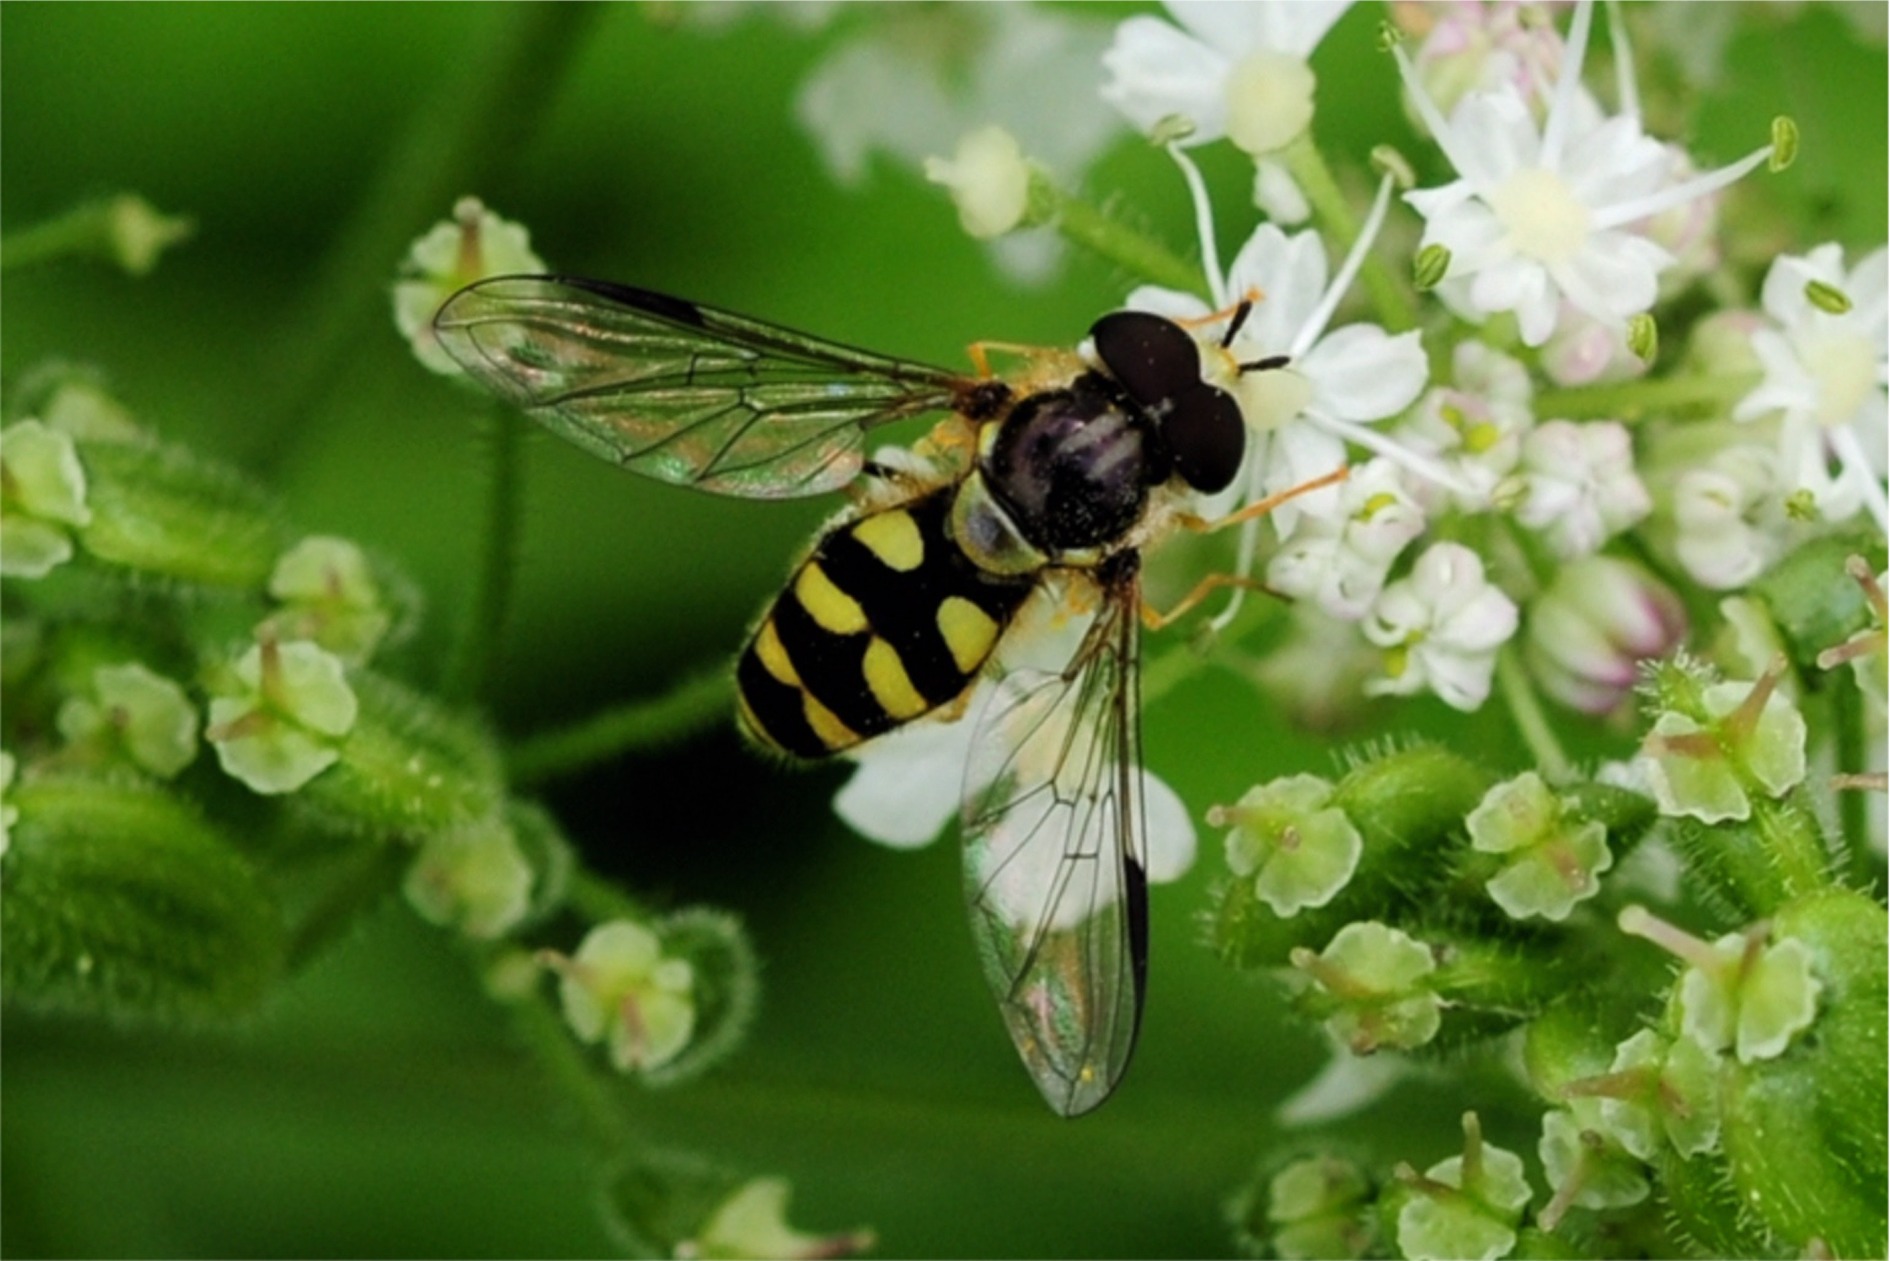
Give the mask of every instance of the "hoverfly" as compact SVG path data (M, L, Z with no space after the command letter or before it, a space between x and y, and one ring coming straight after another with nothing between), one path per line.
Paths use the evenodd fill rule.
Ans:
M1191 333L1162 316L1121 310L1096 321L1082 350L1025 380L969 375L889 358L655 292L586 279L519 275L480 280L447 299L433 321L441 346L479 384L580 447L645 477L720 494L765 499L812 495L868 482L862 503L822 532L751 634L734 667L740 723L761 746L803 760L839 753L928 715L954 716L982 675L999 672L994 655L1029 597L1056 586L1078 594L1095 615L1061 670L1004 672L976 724L961 817L970 916L983 968L1020 1056L1051 1108L1068 1117L1092 1110L1111 1094L1133 1053L1144 999L1148 945L1144 808L1139 736L1140 551L1193 494L1223 490L1240 470L1246 431L1233 395L1204 379L1202 355ZM941 412L923 469L884 469L867 462L866 439L880 425Z

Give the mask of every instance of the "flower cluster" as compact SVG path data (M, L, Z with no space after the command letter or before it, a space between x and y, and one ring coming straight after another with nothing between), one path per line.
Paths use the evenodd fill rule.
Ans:
M1716 165L1656 128L1642 98L1629 22L1617 6L1482 4L1397 4L1382 34L1388 73L1421 137L1416 161L1382 151L1370 206L1351 203L1317 143L1320 42L1352 28L1344 4L1195 4L1120 22L1100 64L1099 97L1173 158L1193 200L1201 275L1179 280L1141 240L1113 240L1075 213L1027 148L990 129L949 168L948 187L976 236L1047 223L1146 279L1121 304L1168 317L1196 335L1208 378L1233 394L1249 432L1242 474L1195 512L1242 523L1227 564L1240 590L1209 619L1217 661L1243 670L1299 713L1335 727L1371 697L1428 694L1467 714L1500 696L1534 768L1505 778L1432 749L1371 750L1339 779L1285 775L1207 813L1227 839L1209 937L1230 964L1287 972L1296 1007L1352 1053L1425 1053L1523 1024L1545 1108L1538 1154L1551 1193L1534 1216L1523 1160L1484 1143L1472 1116L1462 1158L1383 1180L1332 1156L1302 1160L1258 1183L1239 1211L1255 1246L1285 1255L1501 1256L1585 1213L1644 1223L1664 1204L1677 1237L1723 1252L1839 1235L1880 1248L1882 1218L1846 1199L1827 1235L1799 1227L1776 1197L1839 1196L1835 1161L1808 1155L1801 1169L1748 1155L1761 1109L1727 1084L1749 1074L1826 1079L1844 1061L1805 1031L1844 1024L1833 997L1860 956L1819 953L1832 921L1855 915L1880 940L1882 906L1847 890L1832 853L1882 848L1880 819L1848 806L1841 840L1820 833L1832 810L1816 759L1837 756L1840 788L1881 787L1886 410L1886 251L1876 240L1779 248L1767 258L1729 248L1721 213L1746 176L1791 165L1798 133L1784 117L1739 160ZM1566 1041L1570 954L1630 975L1631 937L1655 940L1690 964L1665 993L1668 1017L1648 1028L1630 1006L1585 1004L1586 1042ZM1251 161L1257 221L1225 270L1199 153L1223 142ZM1722 914L1704 941L1611 897L1611 888L1670 889L1650 873L1676 863ZM1713 1221L1675 1154L1765 1202L1741 1227ZM1248 656L1248 587L1298 602L1263 660ZM1558 734L1585 715L1621 761L1584 776ZM1609 27L1611 83L1587 74L1596 24ZM1282 1114L1330 1113L1331 1074ZM841 810L886 772L869 751ZM1398 239L1410 243L1409 285L1379 255ZM1351 1090L1384 1090L1396 1071L1353 1076ZM1628 855L1658 818L1660 841Z

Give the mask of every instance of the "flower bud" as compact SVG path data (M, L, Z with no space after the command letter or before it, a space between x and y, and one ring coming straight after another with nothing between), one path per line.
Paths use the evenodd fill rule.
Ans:
M350 541L339 537L315 535L303 539L279 557L268 581L268 591L282 606L269 623L281 640L311 640L351 664L365 664L393 624L393 616L362 550Z
M664 955L658 935L645 925L631 920L614 920L591 929L573 957L546 952L541 959L560 975L560 998L567 1023L582 1042L607 1042L611 1063L622 1072L660 1067L683 1051L694 1029L693 971L686 961Z
M1525 632L1525 651L1533 673L1551 696L1574 709L1599 715L1615 709L1633 690L1642 660L1664 656L1685 638L1687 627L1685 612L1677 596L1639 565L1607 556L1592 556L1565 566L1531 606Z
M1466 819L1466 828L1475 850L1501 856L1503 866L1483 884L1492 899L1514 920L1537 916L1556 921L1565 919L1575 904L1599 892L1599 876L1613 865L1613 855L1607 844L1607 826L1598 819L1580 817L1573 803L1557 798L1535 772L1527 772L1492 789Z
M1709 589L1724 590L1744 587L1771 563L1780 546L1784 528L1782 492L1774 454L1769 448L1752 443L1723 446L1698 462L1683 467L1674 481L1672 511L1675 527L1674 552L1688 576Z
M1651 509L1651 499L1635 470L1632 440L1625 426L1613 421L1573 422L1553 419L1538 426L1524 437L1520 467L1528 489L1515 514L1518 520L1541 533L1559 557L1570 560L1593 553L1616 534L1641 520Z
M40 578L73 556L73 531L90 523L93 517L87 502L87 477L71 437L30 418L0 430L0 575L23 578Z
M306 640L283 644L267 637L247 651L227 674L225 694L210 699L206 737L213 743L224 770L259 793L271 795L296 791L337 761L342 739L356 723L358 705L340 660Z
M965 232L976 239L989 240L1005 235L1024 223L1029 206L1032 172L1015 137L1003 127L991 125L968 132L960 139L953 159L929 157L923 166L926 179L949 189Z
M395 324L421 363L436 373L455 377L462 370L438 345L432 324L435 313L452 294L475 281L497 275L545 272L546 266L531 249L527 229L489 212L477 198L468 196L455 203L452 220L440 223L415 241L401 267L401 278L392 291Z
M1301 774L1250 789L1234 807L1215 807L1208 815L1210 826L1233 826L1226 839L1227 866L1238 877L1252 879L1256 895L1282 917L1290 917L1304 907L1318 907L1330 902L1356 869L1363 844L1358 831L1342 811L1331 805L1333 785L1317 777Z
M1603 322L1565 304L1558 318L1556 328L1541 349L1542 372L1556 385L1575 386L1624 380L1644 374L1657 348L1658 329L1651 316L1644 312L1630 317L1625 326L1616 321Z
M490 818L427 836L410 866L403 887L409 903L430 923L455 928L473 939L490 940L506 934L524 918L530 906L534 874L511 829L502 819Z
M179 774L197 755L198 715L182 687L135 661L98 667L93 673L90 694L71 696L59 710L57 724L61 734L74 745L90 746L110 756L122 756L146 772L167 779Z
M1234 1207L1234 1225L1247 1252L1291 1260L1320 1258L1359 1258L1367 1255L1373 1242L1371 1204L1374 1188L1356 1163L1327 1154L1293 1160L1260 1185L1246 1189Z
M1408 1193L1401 1197L1395 1216L1397 1245L1407 1261L1445 1261L1460 1258L1482 1258L1488 1261L1507 1255L1516 1243L1521 1213L1532 1197L1519 1156L1483 1142L1475 1112L1464 1115L1464 1153L1435 1164L1420 1177L1406 1165L1398 1174Z
M1411 1049L1428 1043L1440 1028L1442 1001L1428 980L1438 968L1429 947L1397 929L1372 921L1346 925L1318 955L1302 947L1293 951L1291 961L1311 984L1301 990L1299 1006L1310 1014L1324 1018L1329 1031L1359 1055L1382 1049Z

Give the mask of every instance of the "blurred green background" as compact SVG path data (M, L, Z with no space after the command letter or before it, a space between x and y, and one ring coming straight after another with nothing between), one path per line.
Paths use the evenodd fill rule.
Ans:
M0 9L0 217L10 233L96 195L131 189L196 220L198 234L141 281L76 260L9 273L0 361L8 385L49 356L102 365L121 399L164 434L242 463L271 480L302 527L348 535L398 560L429 594L428 625L399 663L424 678L470 592L486 477L467 399L416 366L388 320L386 290L404 247L469 191L528 227L551 266L670 291L914 358L955 365L973 339L1068 345L1131 279L1090 258L1071 256L1049 284L1019 287L959 231L948 200L907 166L877 158L860 187L837 187L791 113L797 87L822 56L885 15L851 8L815 32L751 12L709 25L673 6L8 5ZM795 1181L794 1221L813 1230L873 1225L889 1255L1213 1255L1229 1250L1220 1204L1278 1139L1271 1112L1324 1058L1318 1038L1285 1020L1271 992L1220 967L1197 943L1196 916L1219 860L1216 836L1187 882L1155 891L1154 981L1138 1061L1120 1095L1094 1117L1061 1123L1044 1110L1016 1061L975 970L950 844L899 855L852 837L827 809L840 771L789 774L716 732L666 755L628 759L558 786L546 799L595 864L657 903L712 903L741 913L764 961L764 1004L747 1045L706 1079L665 1093L625 1086L627 1110L652 1143ZM595 1211L595 1157L557 1093L516 1045L453 945L390 902L242 1029L186 1034L110 1029L6 1013L2 1231L7 1255L561 1255L610 1251ZM500 727L521 734L663 689L683 674L724 660L830 504L741 504L640 483L533 433L518 591L491 700ZM1706 160L1725 161L1762 142L1773 113L1798 117L1805 152L1770 204L1801 249L1833 236L1853 249L1883 240L1885 58L1816 7L1740 34L1686 141ZM1339 743L1290 730L1257 692L1200 672L1148 711L1147 755L1197 813L1275 774L1331 770ZM1347 161L1388 140L1418 156L1372 38L1379 10L1360 5L1320 51L1320 138ZM1499 1142L1533 1143L1502 1128L1507 1084L1494 1077L1473 1099L1420 1083L1345 1128L1362 1145L1422 1164L1446 1155L1464 1107L1484 1108ZM1126 134L1085 177L1177 246L1189 240L1187 203L1171 166ZM1448 727L1435 709L1374 709L1360 737L1433 728L1506 768L1516 756L1500 713ZM1239 165L1208 154L1229 252L1250 221ZM507 58L542 68L551 87L516 101Z

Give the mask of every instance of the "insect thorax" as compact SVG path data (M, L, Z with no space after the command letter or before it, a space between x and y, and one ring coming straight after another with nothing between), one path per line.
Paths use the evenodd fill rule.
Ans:
M1113 382L1093 371L1078 377L1070 386L1028 394L983 433L975 472L960 486L953 509L953 535L975 563L995 573L1027 573L1051 564L1092 564L1122 540L1144 515L1150 488L1168 477L1170 461L1152 422Z

